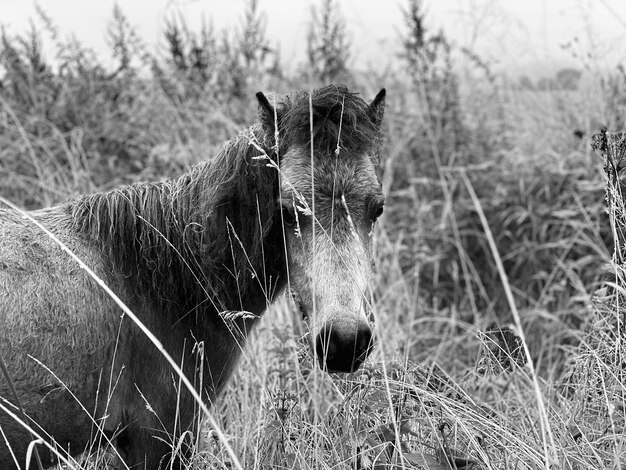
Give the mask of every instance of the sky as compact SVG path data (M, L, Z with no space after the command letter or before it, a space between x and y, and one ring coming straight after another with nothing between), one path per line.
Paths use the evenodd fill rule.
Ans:
M455 45L468 48L479 55L497 70L537 77L565 66L583 67L593 61L602 66L611 65L623 60L626 48L626 0L424 0L428 28L434 32L442 29ZM383 66L395 60L400 49L400 34L403 29L402 8L407 5L407 0L338 0L342 14L346 19L352 46L352 60L355 67ZM185 18L190 27L199 29L202 21L211 22L216 29L234 27L242 23L245 0L118 0L118 4L153 53L164 47L161 39L165 20L179 15ZM73 35L92 48L106 61L109 55L105 39L115 0L39 0L40 4L65 36ZM267 14L267 35L272 44L280 48L283 64L288 66L303 60L306 48L306 31L312 5L321 4L320 0L259 0L261 9ZM10 33L20 33L28 28L29 20L36 17L34 0L0 0L0 21Z

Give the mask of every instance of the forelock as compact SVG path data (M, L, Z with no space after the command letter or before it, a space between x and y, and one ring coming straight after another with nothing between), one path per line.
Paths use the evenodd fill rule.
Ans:
M316 150L328 153L333 152L339 144L340 151L346 151L351 154L360 154L366 152L376 152L381 139L381 132L368 113L368 104L358 94L349 92L344 85L330 85L312 92L300 91L285 96L279 107L283 112L279 124L279 134L283 143L288 149L294 146L309 146L311 142L311 109L313 116L313 145Z

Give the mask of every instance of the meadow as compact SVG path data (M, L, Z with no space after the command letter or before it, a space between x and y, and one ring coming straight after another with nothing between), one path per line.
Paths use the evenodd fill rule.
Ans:
M42 9L29 34L12 35L3 30L0 39L0 197L24 209L46 208L78 194L111 189L119 185L174 176L215 155L224 142L257 119L256 91L283 93L341 81L371 100L382 86L388 89L380 176L386 197L385 212L375 227L375 276L370 293L378 347L359 372L348 375L324 374L313 361L301 320L287 299L281 299L264 318L245 351L235 376L211 412L237 458L231 456L211 425L202 425L189 469L613 469L626 468L626 321L622 306L626 293L624 262L626 219L621 180L626 145L614 136L592 138L605 125L611 132L622 131L626 108L626 74L623 69L586 69L539 83L514 79L493 70L472 52L454 47L443 34L430 32L419 0L407 1L396 70L352 70L344 23L334 2L325 0L312 21L307 62L288 73L264 37L263 12L249 1L238 31L190 31L176 18L166 25L165 50L154 56L118 8L113 12L108 36L115 65L106 67L91 50L65 36ZM105 468L106 454L76 465L79 469Z

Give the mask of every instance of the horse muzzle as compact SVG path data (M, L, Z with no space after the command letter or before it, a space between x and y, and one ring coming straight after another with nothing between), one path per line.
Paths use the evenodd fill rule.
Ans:
M338 321L329 321L322 327L315 340L315 348L320 367L329 372L337 372L348 373L356 371L367 357L373 348L374 344L374 339L372 331L368 323L364 320L359 320L357 324Z

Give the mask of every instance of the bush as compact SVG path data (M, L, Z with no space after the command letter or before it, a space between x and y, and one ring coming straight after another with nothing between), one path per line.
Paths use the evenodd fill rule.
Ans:
M616 252L610 289L591 297L604 284L611 248L623 246L623 201L614 187L609 193L610 224L603 209L604 183L598 159L590 153L583 133L573 139L572 131L606 120L618 126L625 95L622 72L589 84L586 75L560 74L561 86L542 91L527 80L511 85L471 51L457 49L442 33L430 33L420 0L408 0L401 49L402 69L379 84L380 70L352 70L346 23L334 1L324 1L311 17L307 62L291 74L281 69L279 53L266 40L264 15L256 0L249 0L238 31L190 30L182 17L169 19L164 30L165 52L151 56L120 9L116 8L107 34L115 64L106 68L93 52L74 40L63 41L43 10L27 35L12 35L3 29L0 38L0 195L30 209L48 206L78 193L104 190L122 183L177 175L195 162L211 158L222 144L257 117L255 91L287 91L336 80L388 88L381 174L388 205L375 233L377 270L371 307L379 325L378 361L348 379L320 378L302 346L287 327L263 326L223 400L215 407L246 466L338 467L374 468L378 465L483 468L540 468L549 456L565 468L607 467L620 461L624 396L623 311L623 258ZM232 463L206 428L209 451L195 455L196 468L223 468ZM514 320L503 284L511 285L526 341L505 325ZM474 75L460 75L455 59L460 54L469 59ZM623 163L612 153L606 164L614 183ZM297 323L287 306L278 306L279 323ZM530 373L521 345L527 348L537 374ZM497 269L496 258L503 262L505 279ZM46 58L42 46L44 40L53 52ZM491 236L479 218L484 212Z

